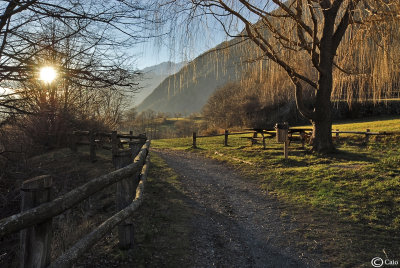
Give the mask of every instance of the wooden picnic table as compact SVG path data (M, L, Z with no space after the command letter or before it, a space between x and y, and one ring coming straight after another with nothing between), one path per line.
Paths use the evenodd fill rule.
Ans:
M273 128L264 129L260 128L249 128L245 130L252 131L254 131L253 137L242 137L251 141L251 145L252 145L258 142L257 134L261 134L262 138L263 146L264 150L266 148L265 144L265 140L266 138L264 134L267 134L271 136L276 136L276 130ZM312 129L313 128L299 128L295 127L293 128L289 128L288 130L289 146L292 141L296 140L293 136L293 134L298 133L299 133L299 139L302 144L303 149L307 138L311 135Z

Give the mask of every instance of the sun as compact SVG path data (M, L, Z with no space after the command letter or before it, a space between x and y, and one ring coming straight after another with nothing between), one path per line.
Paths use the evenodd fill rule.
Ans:
M50 83L55 80L56 76L57 78L57 73L55 69L54 68L50 66L45 66L47 67L42 67L40 70L39 79L45 82L46 83Z

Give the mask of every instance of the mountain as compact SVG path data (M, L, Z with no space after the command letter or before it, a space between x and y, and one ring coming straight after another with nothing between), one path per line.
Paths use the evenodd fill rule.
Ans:
M238 42L237 38L222 43L215 48L199 56L185 66L177 73L169 76L148 96L144 100L136 109L140 112L149 109L156 111L187 114L200 111L210 96L218 88L231 81L238 81L246 71L248 64L243 64L243 55L248 55L248 53L243 53L245 48L249 49L248 43L244 42L240 45L232 46L232 44Z
M143 74L140 82L139 83L140 90L136 93L134 99L135 105L140 104L146 97L150 95L157 86L167 77L176 73L184 66L185 66L186 62L175 63L170 61L168 62L164 62L153 66L147 67L139 71L139 72Z

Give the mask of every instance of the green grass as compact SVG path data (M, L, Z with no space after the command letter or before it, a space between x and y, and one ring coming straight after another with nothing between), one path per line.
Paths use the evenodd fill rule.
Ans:
M166 164L161 158L154 154L151 154L151 165L145 190L145 199L142 205L134 215L135 223L135 239L136 245L134 252L135 267L189 267L191 264L190 247L190 243L189 239L191 230L190 220L192 215L189 207L185 202L185 197L181 190L176 174Z
M325 217L338 219L337 233L343 233L341 228L351 228L352 241L357 240L357 249L351 248L336 244L332 244L333 251L345 251L332 262L342 266L360 264L361 261L367 263L370 256L382 254L382 250L395 259L400 243L397 233L400 227L400 143L396 137L385 138L378 142L373 137L368 145L363 144L364 136L343 138L337 146L339 150L335 154L320 156L301 149L299 144L292 144L290 148L289 159L285 160L283 156L283 145L276 143L274 139L267 139L267 149L263 150L261 145L250 146L248 141L237 136L229 136L229 147L223 147L223 137L199 138L197 142L198 149L191 149L191 138L160 140L153 141L154 147L191 151L224 161L235 166L250 178L258 180L262 188L292 206L296 210L300 208L312 212L313 217L317 214ZM342 130L364 130L369 127L373 131L400 131L400 119L388 119L390 120L359 122L346 122L333 127ZM359 258L346 261L346 251L361 251L355 255ZM366 232L372 235L366 237Z
M384 119L376 117L374 117L367 119L358 119L334 122L332 126L333 130L339 129L341 131L366 131L366 129L370 129L371 132L378 132L383 131L392 132L396 132L400 131L400 119L397 115L392 117L385 117ZM306 127L311 127L311 125L307 125Z
M356 120L349 122L340 123L336 123L333 125L333 129L338 129L342 131L364 131L369 128L371 132L374 132L385 131L392 132L390 131L396 132L400 131L400 119L398 118L391 118L384 120L380 120L376 118L375 119L371 119L367 121L363 120Z

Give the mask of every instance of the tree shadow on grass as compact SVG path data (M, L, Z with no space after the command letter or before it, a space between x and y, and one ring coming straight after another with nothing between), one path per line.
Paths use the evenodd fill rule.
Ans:
M333 160L339 160L344 161L342 160L351 161L357 161L375 163L379 161L379 159L370 156L364 153L351 152L344 150L340 149L336 149L335 151L329 154L324 155L324 156Z
M200 147L192 148L194 147L190 147L186 149L185 150L185 151L190 152L203 151L207 149L205 149Z

